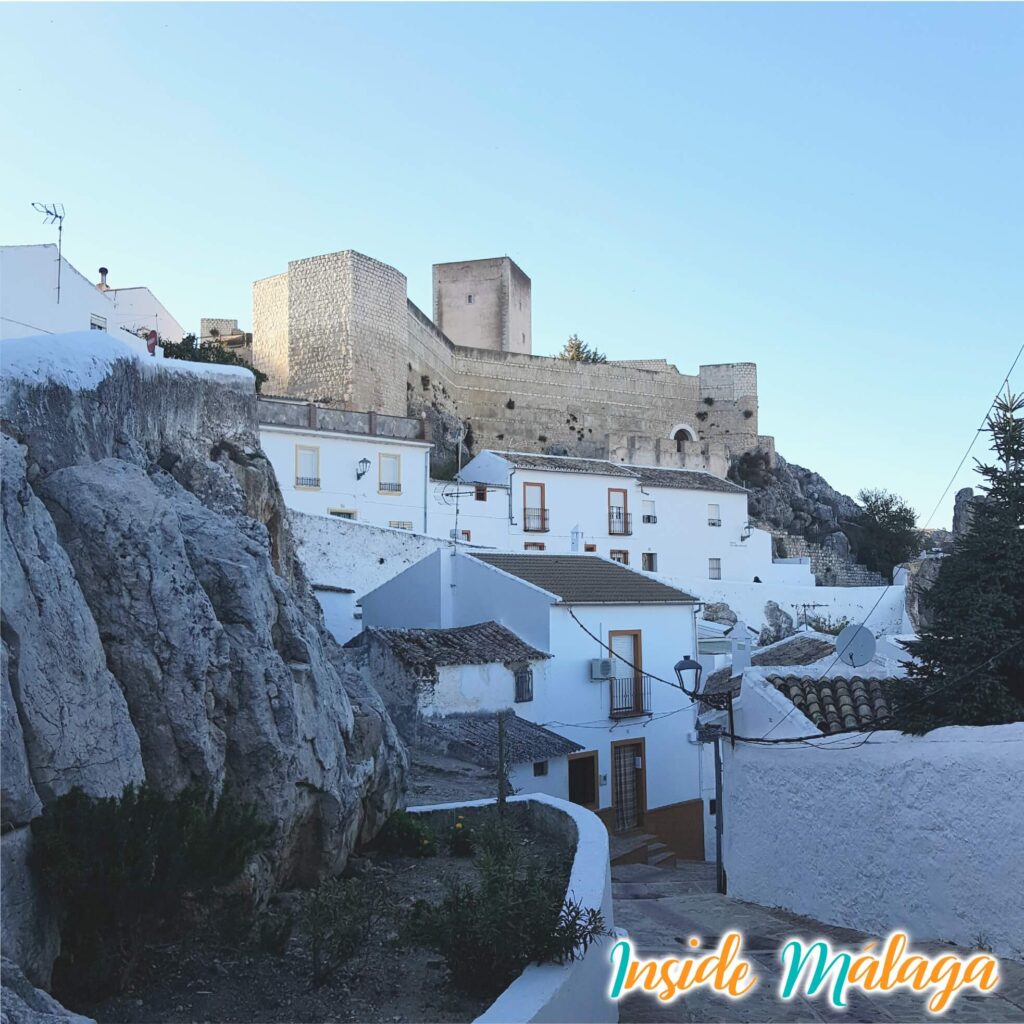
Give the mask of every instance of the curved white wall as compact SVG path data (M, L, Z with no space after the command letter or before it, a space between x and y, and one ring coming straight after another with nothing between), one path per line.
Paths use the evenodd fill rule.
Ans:
M532 965L476 1020L476 1024L518 1024L522 1022L560 1022L564 1024L618 1024L618 1005L607 997L610 977L608 954L609 938L594 943L582 959L572 963ZM586 907L600 907L609 931L614 927L612 902L608 834L602 822L591 812L575 804L535 792L510 798L513 803L532 803L538 812L564 814L576 829L577 843L567 892ZM411 813L427 813L493 804L493 800L476 801L408 808Z

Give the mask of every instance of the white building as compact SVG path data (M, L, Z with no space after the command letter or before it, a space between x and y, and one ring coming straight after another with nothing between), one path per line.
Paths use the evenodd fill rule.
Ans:
M135 335L155 328L161 339L178 342L186 332L147 287L112 289L106 285L106 270L102 267L100 283L93 284L63 257L59 259L56 244L0 246L0 338L66 333L95 329L114 333L121 328Z
M568 738L583 748L568 759L568 789L571 800L595 810L613 831L628 831L639 827L659 837L680 856L703 859L703 813L700 797L700 759L694 731L695 705L675 684L674 664L696 654L696 600L686 593L608 560L593 556L468 553L438 550L362 598L364 627L443 630L493 621L514 632L523 642L553 657L532 665L532 700L514 703L517 715ZM507 701L506 682L495 702Z
M437 629L366 629L350 646L366 648L369 673L403 739L411 747L433 753L458 757L496 772L498 760L498 714L504 713L508 780L514 792L540 792L563 799L569 799L569 756L582 750L582 746L515 713L515 709L534 700L534 675L551 656L525 643L515 633L492 621L468 626Z
M430 444L422 439L421 420L334 409L294 399L261 398L258 403L261 446L273 465L287 506L303 512L360 521L377 526L426 533Z
M715 580L815 585L807 560L773 561L770 533L749 526L746 489L702 471L623 464L605 460L484 450L471 460L459 474L463 486L433 487L429 530L437 536L451 536L454 529L461 539L503 550L556 553L593 553L640 570L683 581Z

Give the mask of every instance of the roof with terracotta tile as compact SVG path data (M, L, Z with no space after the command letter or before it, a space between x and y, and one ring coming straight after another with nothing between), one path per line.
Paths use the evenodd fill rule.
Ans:
M384 628L370 627L365 632L387 644L402 661L409 665L433 670L440 666L486 664L495 663L510 664L548 659L550 655L531 646L509 629L493 621L461 627L429 629L421 628Z
M785 696L824 734L871 729L885 726L892 714L892 680L854 676L849 679L837 676L824 679L795 675L771 675L766 680Z
M836 654L835 644L814 634L797 634L752 653L751 665L761 667L783 667L809 665ZM717 670L708 677L702 692L709 695L739 692L741 676L732 677L732 669L730 665Z

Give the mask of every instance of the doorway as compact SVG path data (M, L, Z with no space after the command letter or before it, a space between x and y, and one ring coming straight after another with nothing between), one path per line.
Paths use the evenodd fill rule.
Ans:
M643 822L645 807L645 782L646 760L643 740L616 741L612 745L613 779L613 799L615 830L619 832L626 831L639 827Z
M595 811L598 806L598 756L596 751L569 754L569 800Z

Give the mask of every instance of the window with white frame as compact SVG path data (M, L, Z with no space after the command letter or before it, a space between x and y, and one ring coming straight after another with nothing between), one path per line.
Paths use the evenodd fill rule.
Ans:
M653 524L657 522L655 501L651 500L642 500L642 521L646 524Z
M90 318L90 330L96 330L105 331L107 326L107 321L105 317L91 313Z
M467 294L466 299L467 304L474 304L475 300L474 295L470 293L471 294Z
M642 555L642 570L650 572L657 572L657 553L651 552L644 552Z
M351 520L355 520L357 517L357 510L354 509L333 507L328 509L328 514L335 517Z
M410 521L392 520L388 522L391 528L410 531L413 529L413 523Z
M721 580L721 558L709 558L709 579L716 580Z
M708 503L708 525L714 527L718 527L722 526L720 505L716 503Z
M295 484L297 488L316 489L320 487L319 464L319 448L315 446L308 446L296 445L295 460L296 469Z
M382 494L401 494L401 456L397 454L381 453L379 457L379 476L378 491Z

